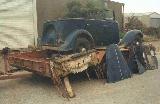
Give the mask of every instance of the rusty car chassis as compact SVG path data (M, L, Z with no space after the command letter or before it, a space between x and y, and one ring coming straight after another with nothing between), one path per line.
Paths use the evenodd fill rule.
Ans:
M68 78L68 75L71 73L75 74L81 72L86 71L86 72L89 78L89 74L87 72L87 68L94 65L95 66L101 63L104 57L105 53L105 49L102 48L96 49L91 50L79 53L71 54L65 54L63 55L53 51L54 50L48 50L45 48L51 48L47 46L44 46L45 49L39 50L38 49L30 51L20 52L19 51L7 53L3 54L3 56L5 64L5 72L2 73L1 71L0 76L0 80L10 79L19 78L30 76L32 74L27 72L32 72L46 77L50 77L60 93L63 97L67 98L71 98L75 96L75 94L73 91ZM48 57L48 55L47 55L49 51L52 51L53 53L52 55ZM24 71L18 70L20 69L26 70ZM97 74L99 70L95 70ZM17 70L13 69L11 68L17 68Z

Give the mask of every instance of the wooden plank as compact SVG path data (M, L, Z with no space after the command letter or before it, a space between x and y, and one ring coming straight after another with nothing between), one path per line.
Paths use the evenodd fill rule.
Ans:
M70 98L71 98L75 97L75 93L74 93L68 78L69 77L65 77L64 80L64 84Z
M2 75L0 75L0 80L14 79L19 78L31 77L32 75L32 73L30 72L23 71L21 72L9 73Z

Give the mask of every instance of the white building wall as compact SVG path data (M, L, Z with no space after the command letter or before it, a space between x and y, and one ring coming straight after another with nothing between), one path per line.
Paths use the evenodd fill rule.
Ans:
M151 18L150 22L151 20L150 25L150 27L155 27L156 28L160 27L160 18Z
M16 48L27 48L29 44L30 45L34 45L35 41L35 34L34 29L35 31L34 24L34 12L35 14L34 8L34 4L33 0L0 0L0 49L1 49L5 47Z

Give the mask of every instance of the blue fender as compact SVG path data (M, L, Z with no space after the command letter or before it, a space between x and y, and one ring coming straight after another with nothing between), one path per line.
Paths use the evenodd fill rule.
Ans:
M125 79L130 78L132 76L132 72L131 71L120 50L117 45L113 44L112 44L107 48L106 53L106 61L105 65L106 65L105 67L106 79L108 83L112 83Z
M92 36L88 31L81 29L80 30L76 30L70 34L68 36L65 40L64 44L63 44L60 46L59 51L70 51L74 49L76 44L75 44L78 37L86 37L88 39L94 44L94 40Z
M127 32L123 38L120 43L120 45L124 44L125 46L129 46L131 44L137 39L140 37L143 38L143 33L139 30L138 30L134 29L136 30L131 30Z

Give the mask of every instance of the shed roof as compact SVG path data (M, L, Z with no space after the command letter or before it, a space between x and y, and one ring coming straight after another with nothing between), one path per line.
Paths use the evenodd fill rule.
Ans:
M156 12L146 12L144 13L125 13L125 17L136 16L138 17L143 16L149 16L151 18L160 18L160 14Z
M150 14L149 13L150 18L159 18L160 20L160 14L158 13L154 12Z

